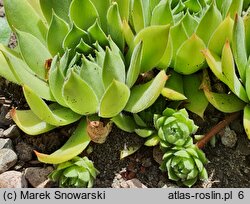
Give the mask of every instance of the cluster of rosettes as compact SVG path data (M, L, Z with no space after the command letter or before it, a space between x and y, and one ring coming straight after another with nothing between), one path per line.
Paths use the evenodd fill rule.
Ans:
M193 144L193 140L191 136L193 134L197 131L198 127L194 124L193 120L189 119L187 111L183 109L177 111L170 108L168 108L163 111L162 115L155 115L154 119L154 123L155 127L158 131L158 135L160 140L160 146L164 152L163 161L161 167L162 171L167 170L169 179L176 181L190 187L199 179L204 180L208 178L206 170L204 166L207 162L205 155L197 146Z
M91 188L98 173L99 173L97 169L94 167L93 162L88 159L87 157L83 157L83 158L77 156L72 159L72 160L64 162L65 163L60 163L56 168L49 176L49 178L53 181L58 181L60 187L71 187L80 188L80 187L87 188L85 187Z

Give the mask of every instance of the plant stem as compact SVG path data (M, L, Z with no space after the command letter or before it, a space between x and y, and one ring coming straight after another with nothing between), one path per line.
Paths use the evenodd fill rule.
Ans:
M230 114L227 116L221 121L211 129L210 130L209 132L205 134L205 135L201 140L196 143L196 146L201 149L210 141L213 136L214 136L219 132L233 121L239 117L240 113L241 112L235 112L231 114Z

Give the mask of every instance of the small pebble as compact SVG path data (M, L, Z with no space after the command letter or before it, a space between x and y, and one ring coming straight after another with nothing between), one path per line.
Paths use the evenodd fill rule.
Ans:
M27 168L25 171L25 177L32 186L36 188L37 187L43 183L48 179L48 175L53 171L53 167L50 166L46 168L34 167Z
M33 156L33 148L29 145L23 142L18 143L15 147L15 148L19 159L26 162L29 161L31 161Z
M221 136L221 140L222 144L226 146L226 147L230 147L231 148L235 146L237 141L237 136L234 130L231 130L228 126L218 134L222 135Z
M6 171L15 165L17 161L17 157L16 153L12 150L11 149L3 148L4 149L0 149L0 173L2 173Z
M8 171L1 174L0 175L0 188L27 188L27 182L24 177L22 173L17 171Z
M128 186L128 188L148 188L142 183L141 182L141 181L135 178L132 179L127 181L126 182Z
M12 149L13 151L13 147L12 142L10 139L1 139L0 137L0 149L7 148L8 149Z
M5 137L12 138L18 137L20 135L18 127L15 125L13 125L7 129L3 132L3 136Z

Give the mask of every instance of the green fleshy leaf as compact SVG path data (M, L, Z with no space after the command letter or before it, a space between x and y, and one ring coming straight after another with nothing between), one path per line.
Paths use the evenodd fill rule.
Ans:
M68 23L70 23L70 20L68 14L70 5L72 0L65 0L61 1L55 0L38 0L40 1L40 5L44 15L48 23L50 23L52 18L52 11L54 11L57 16L58 16Z
M113 1L117 2L118 5L121 18L121 19L128 20L130 13L129 15L130 3L131 3L130 0L115 0Z
M158 73L158 74L155 78L145 84L135 86L132 88L130 98L125 109L125 110L133 113L137 113L147 108L153 104L159 96L164 86L167 79L167 77L164 71L162 71Z
M230 7L228 11L228 15L230 15L232 19L233 18L235 17L235 14L239 14L240 15L242 11L243 5L243 1L245 0L232 0L231 6Z
M145 72L150 70L157 66L161 60L164 54L167 47L168 41L169 29L169 25L165 25L163 26L151 26L146 28L142 30L137 35L134 40L135 44L139 43L141 40L143 44L142 49L141 72Z
M146 138L150 136L154 133L154 131L150 129L136 129L134 130L136 134L143 138Z
M158 145L160 141L158 135L151 135L151 136L147 138L144 144L146 146L154 146Z
M10 113L12 118L19 128L27 134L30 135L38 135L49 131L57 127L52 125L51 125L40 119L30 110L20 110L12 109Z
M22 56L26 63L32 71L42 79L46 79L46 73L47 71L45 65L46 60L50 59L52 57L47 49L37 38L32 35L28 33L22 32L17 30L18 43Z
M243 84L246 80L246 70L245 70L247 62L247 55L245 37L245 32L243 18L236 14L235 19L233 33L232 48L234 56L234 57L240 77L243 82Z
M185 104L185 108L186 108L192 112L197 114L198 115L202 118L203 118L204 112L206 109L209 103L204 93L200 88L201 82L201 78L200 74L194 74L192 75L188 75L183 77L184 89L185 97L186 95L188 104Z
M182 182L183 184L189 187L193 186L196 182L197 180L197 176L196 178L188 180Z
M60 69L58 60L58 56L55 56L51 64L51 67L49 71L49 83L50 89L54 97L59 104L63 106L67 107L67 105L63 96L62 92L63 86L65 79L65 78L63 75L61 70Z
M8 45L11 35L11 29L8 24L6 18L0 18L0 43L6 46Z
M91 38L93 42L99 41L98 42L102 47L103 45L103 47L108 45L108 39L106 35L100 26L98 22L98 20L96 20L94 24L90 27L87 29L89 30L87 30L90 35Z
M109 9L107 13L107 22L109 34L112 36L113 41L117 44L119 48L123 51L125 43L123 35L122 26L122 19L121 19L117 3L115 2L113 2Z
M192 36L192 35L196 29L198 25L199 24L195 18L195 17L190 14L189 10L187 10L187 12L184 17L182 21L185 29L188 36Z
M0 45L0 48L11 71L20 85L25 84L32 88L31 89L41 97L47 100L53 101L55 100L50 90L48 85L45 81L41 80L37 77L35 73L32 72L27 66L24 62L24 61L20 59L16 53L9 49Z
M250 105L246 105L244 109L243 123L245 131L249 139L250 139Z
M247 55L248 57L250 54L250 16L246 15L248 16L244 16L244 17L243 21L244 20L245 36L245 43Z
M203 180L207 180L208 178L208 174L206 169L204 167L203 169L199 176L199 179Z
M92 62L88 60L83 56L82 59L82 65L80 73L81 78L91 87L98 98L98 100L100 100L104 93L104 86L102 82L102 68L97 65L97 64Z
M63 107L56 103L52 104L49 107L34 91L33 93L32 89L25 85L23 87L24 95L29 106L35 115L36 115L42 120L43 120L48 123L55 126L60 126L69 124L74 122L78 120L81 116L75 113L70 109Z
M116 126L122 130L130 133L134 132L135 128L136 128L136 124L134 120L135 119L130 116L126 115L125 114L121 112L122 113L120 113L111 119L115 124Z
M187 153L187 151L183 149L184 150L180 150L174 153L175 156L186 158L188 159L192 157Z
M134 113L133 116L134 119L136 124L141 127L147 127L147 125L143 120L138 114Z
M128 22L124 20L123 20L121 28L123 33L124 38L129 48L133 48L134 46L134 34Z
M47 35L47 45L50 52L53 56L59 53L61 55L62 55L64 51L63 48L63 43L64 39L67 34L69 30L67 23L62 19L59 17L54 13L53 12L52 18Z
M12 0L5 0L4 5L6 15L8 22L12 27L12 28L17 29L21 31L26 32L34 36L44 44L45 44L45 42L47 30L46 26L40 17L29 3L28 1Z
M141 31L145 26L145 16L144 16L145 14L143 10L143 4L142 0L138 0L136 1L132 1L132 6L131 11L132 9L131 16L132 22L134 29L136 32L137 33Z
M81 78L76 72L76 71L72 69L69 75L64 84L63 89L63 94L66 104L75 112L82 115L86 115L96 113L98 109L99 102L97 97L92 88L83 80Z
M86 42L90 41L89 40L88 34L83 30L78 27L74 24L73 25L70 31L66 36L63 42L63 46L64 50L66 48L70 49L71 48L75 48L79 43L81 39L85 41Z
M129 86L127 87L132 87L138 78L138 77L140 73L140 67L142 56L142 43L140 42L135 48L132 55L130 65L127 73L126 84Z
M234 23L232 19L229 16L225 19L224 19L214 32L209 41L208 46L208 47L210 50L218 55L220 55L224 46L224 45L227 40L230 42L231 42L233 31L233 25Z
M246 92L243 86L237 76L235 72L235 65L232 51L231 50L229 42L226 42L226 43L223 48L222 53L222 60L221 58L222 63L222 67L223 73L227 79L228 82L226 83L233 92L235 94L242 100L246 102L250 101L249 100L247 96Z
M173 22L173 16L171 10L169 1L162 1L155 7L152 13L151 22L150 24L153 25L165 25L169 24Z
M4 56L0 50L0 75L1 76L14 83L19 84L18 79L16 79L16 77L11 70Z
M91 1L95 6L98 12L100 19L99 18L101 25L101 27L106 34L107 32L107 17L106 19L107 12L111 4L111 0L91 0Z
M96 9L92 2L89 0L73 0L70 6L70 17L73 22L81 29L86 31L91 25L93 25L97 18L99 17Z
M79 44L76 46L75 51L79 53L83 53L85 56L89 55L93 53L93 48L86 43L81 39Z
M107 47L106 52L103 66L102 73L102 77L105 88L106 88L114 81L112 80L116 80L120 82L125 83L125 66L123 61L121 57L113 52L108 48Z
M126 105L127 101L129 100L130 92L129 88L123 83L115 80L113 80L113 81L110 85L106 90L102 98L100 103L99 116L106 118L114 117L122 111Z
M203 40L206 45L208 44L209 40L213 34L216 29L222 21L222 17L220 12L217 8L215 4L216 3L212 3L209 8L205 14L202 18L200 22L196 32L199 37Z
M176 55L174 69L177 72L183 74L191 74L197 71L203 67L205 62L205 59L201 52L201 50L205 49L205 45L201 39L195 34L194 34L187 40L186 40L178 50ZM191 53L196 57L194 58L190 58L190 53Z
M69 160L81 153L88 145L91 140L90 139L87 132L87 124L86 119L82 119L79 124L77 128L73 134L69 139L60 149L53 153L49 155L40 153L39 152L35 152L37 156L39 161L46 163L54 164L58 164Z

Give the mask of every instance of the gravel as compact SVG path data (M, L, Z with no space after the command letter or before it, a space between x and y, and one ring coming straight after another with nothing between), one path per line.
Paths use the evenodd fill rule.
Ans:
M0 188L27 188L28 186L27 182L24 177L22 173L17 171L8 171L1 174L0 175Z
M0 173L2 173L6 171L15 165L17 161L17 157L16 153L12 150L10 149L4 148L0 150Z

